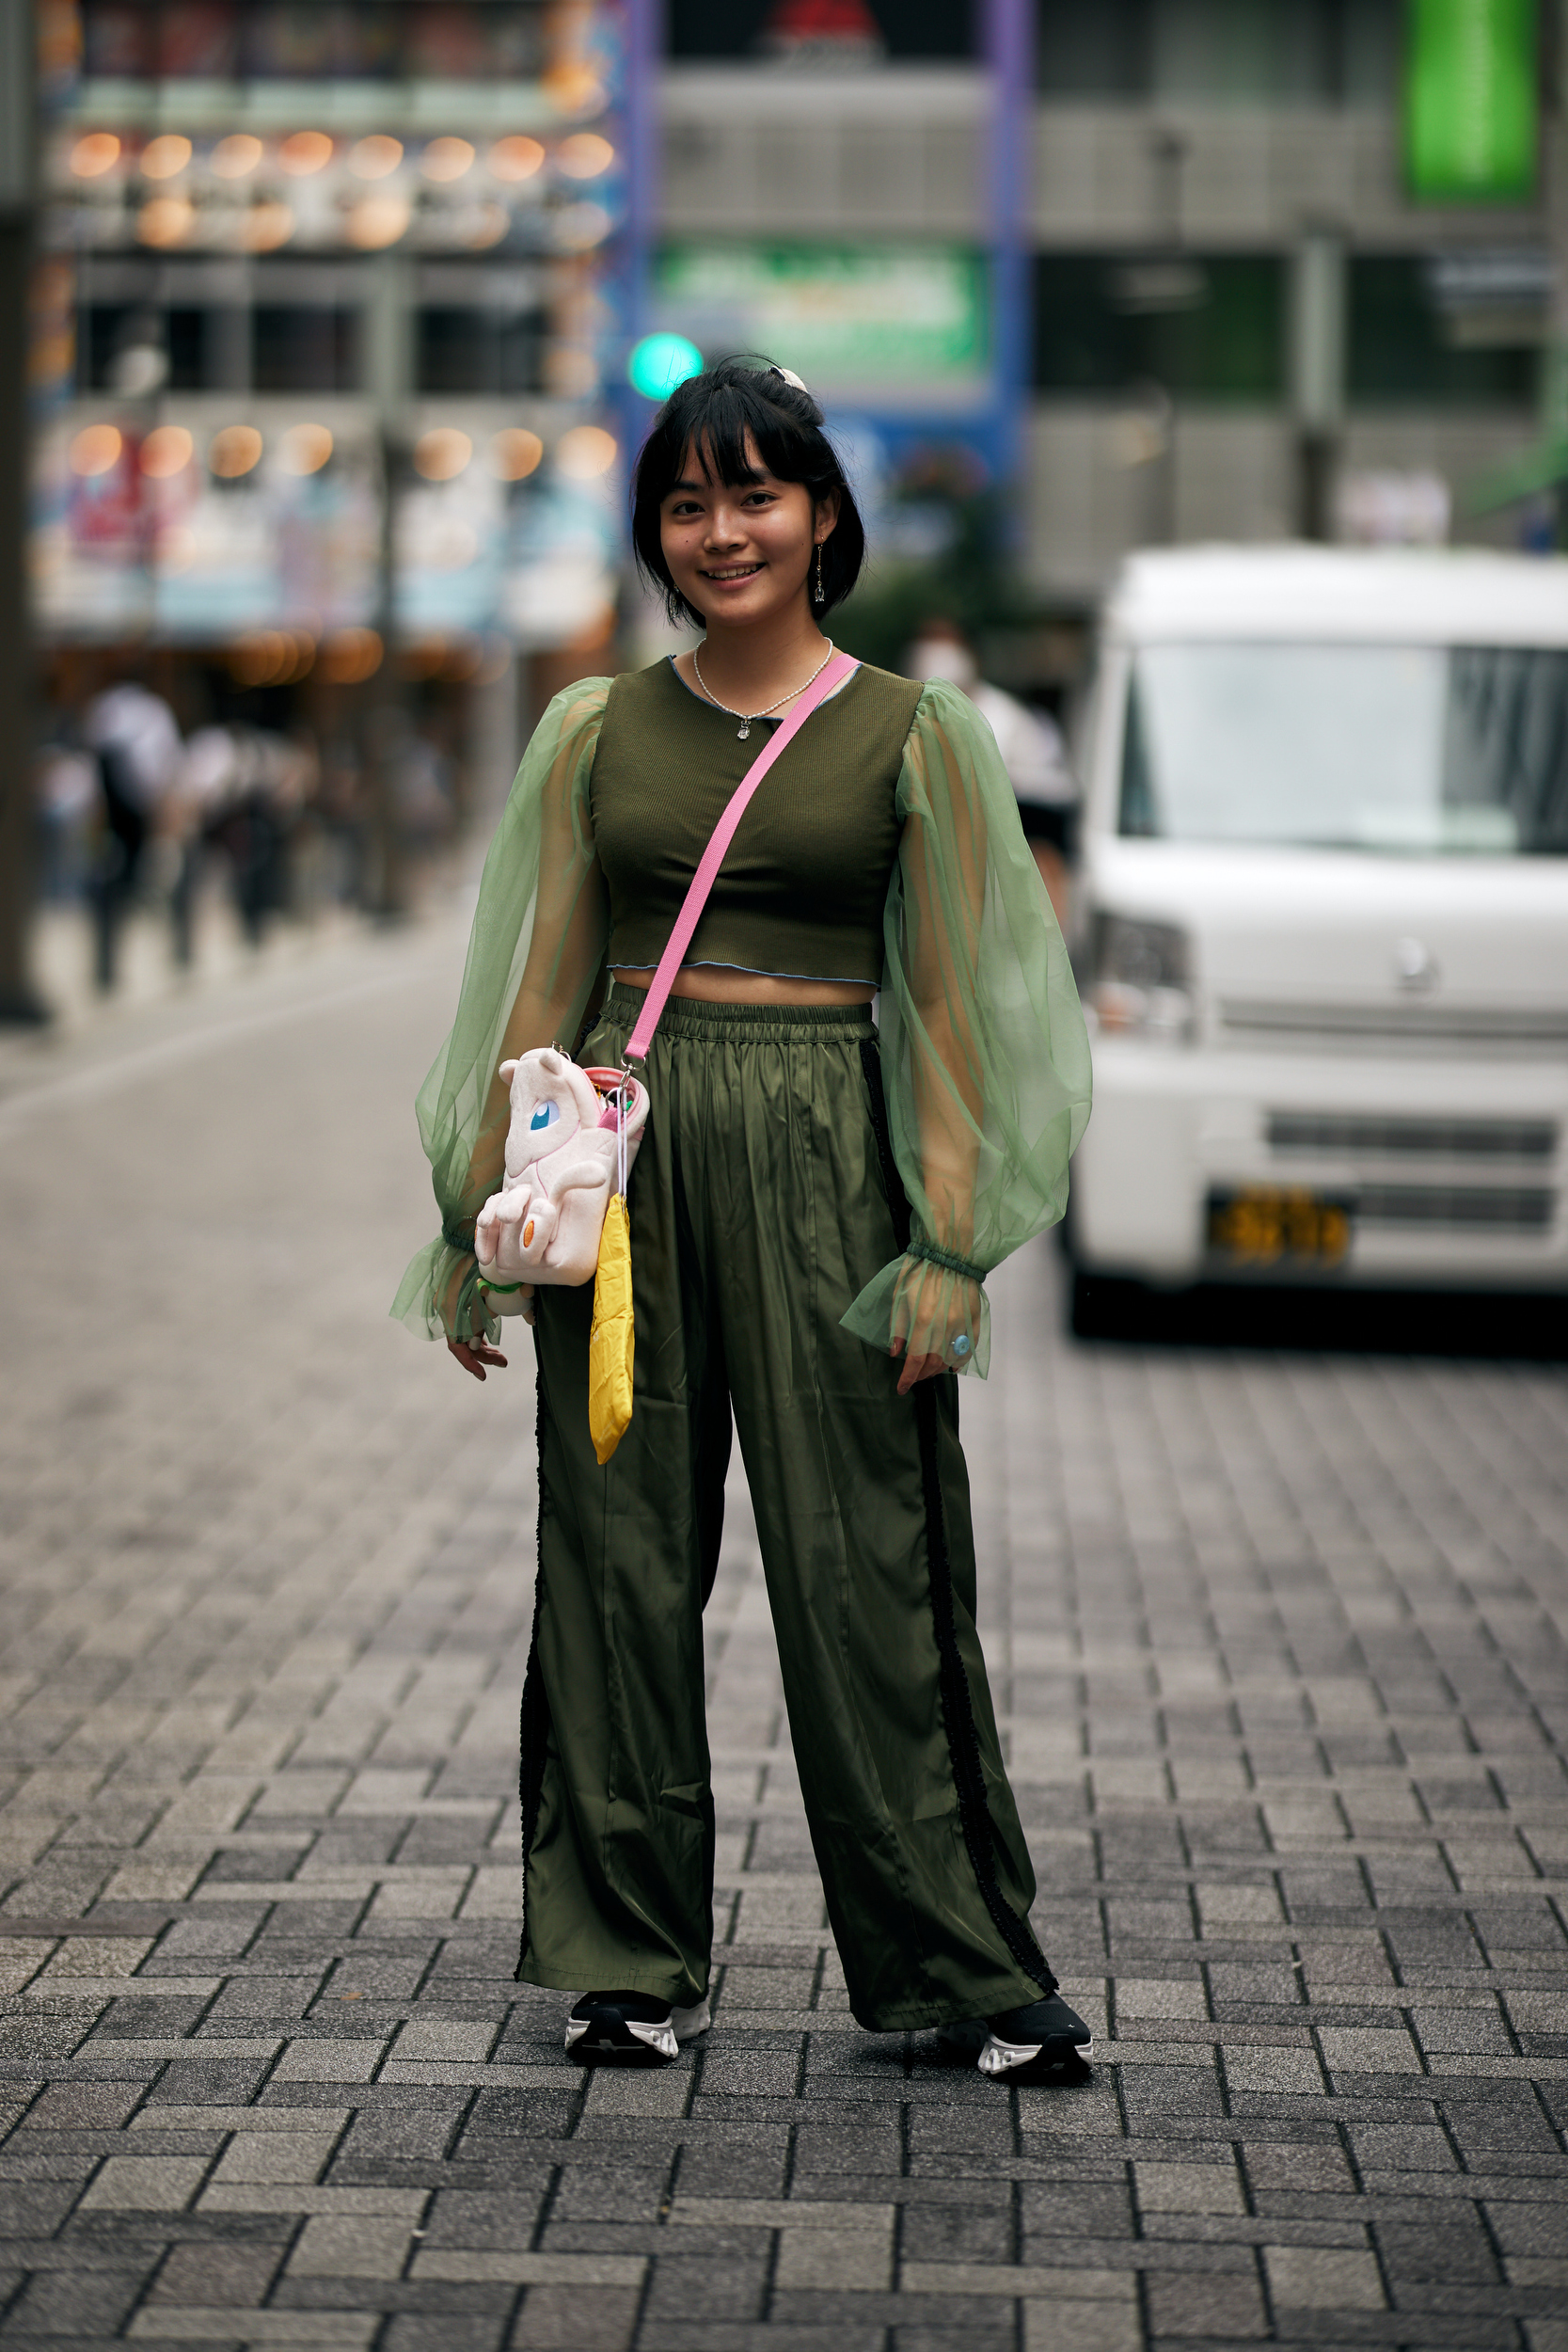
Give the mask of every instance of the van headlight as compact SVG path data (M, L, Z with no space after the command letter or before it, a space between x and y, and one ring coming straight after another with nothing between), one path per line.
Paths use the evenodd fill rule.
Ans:
M1085 998L1094 1028L1102 1033L1132 1036L1154 1042L1190 1043L1196 1030L1196 1008L1192 993L1189 948L1186 933L1175 926L1101 914L1095 918L1091 977Z

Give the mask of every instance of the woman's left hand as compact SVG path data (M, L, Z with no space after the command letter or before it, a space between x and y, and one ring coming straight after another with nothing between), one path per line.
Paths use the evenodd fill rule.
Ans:
M907 1260L894 1311L895 1334L888 1352L895 1359L903 1359L897 1392L905 1395L921 1380L957 1372L973 1348L979 1314L977 1285L925 1260Z
M909 1393L916 1383L954 1370L940 1355L927 1353L910 1357L903 1364L896 1391L901 1395ZM890 1353L895 1359L903 1354L903 1341L895 1341L890 1348Z

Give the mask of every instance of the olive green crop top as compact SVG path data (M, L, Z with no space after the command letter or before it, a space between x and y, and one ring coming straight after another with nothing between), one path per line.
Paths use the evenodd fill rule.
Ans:
M899 775L922 686L863 664L785 749L743 816L697 928L685 961L820 979L879 981L883 961L883 914L903 823L895 805ZM759 726L742 742L734 717L695 696L667 660L645 670L620 675L610 686L590 782L590 823L610 902L609 965L649 968L660 960L695 869L725 807L761 749Z

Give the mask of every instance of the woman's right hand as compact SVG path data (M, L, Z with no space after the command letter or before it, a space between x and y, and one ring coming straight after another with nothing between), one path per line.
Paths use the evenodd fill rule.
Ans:
M486 1365L502 1370L507 1366L508 1359L483 1336L476 1335L467 1342L451 1339L447 1341L448 1350L464 1368L482 1383L486 1379Z

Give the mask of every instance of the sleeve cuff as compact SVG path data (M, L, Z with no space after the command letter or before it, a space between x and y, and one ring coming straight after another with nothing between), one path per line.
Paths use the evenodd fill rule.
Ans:
M478 1285L478 1269L469 1245L456 1246L446 1237L431 1242L411 1260L389 1312L414 1334L433 1341L471 1336L480 1330L493 1343L499 1329Z
M938 1354L956 1374L985 1377L989 1369L990 1327L982 1272L969 1262L917 1240L898 1258L886 1264L861 1292L841 1319L841 1326L880 1353L887 1354L895 1339L904 1340L904 1355Z

